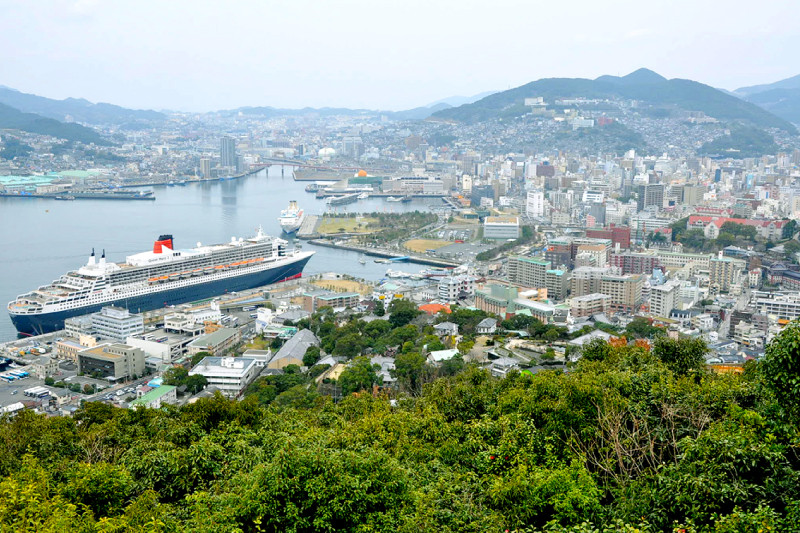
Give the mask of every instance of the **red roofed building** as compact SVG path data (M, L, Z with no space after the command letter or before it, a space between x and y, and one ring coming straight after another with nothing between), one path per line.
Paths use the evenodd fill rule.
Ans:
M778 240L782 238L783 228L788 220L752 219L732 218L717 216L713 216L691 215L687 224L687 229L703 229L706 238L713 239L717 238L723 225L728 222L749 226L754 226L759 237L769 240Z
M434 315L443 310L446 314L451 314L451 310L449 305L445 305L432 303L430 304L426 304L419 306L419 309L429 315Z

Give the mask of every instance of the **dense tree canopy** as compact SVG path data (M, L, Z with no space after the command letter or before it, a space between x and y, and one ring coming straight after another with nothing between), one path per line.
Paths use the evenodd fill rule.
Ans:
M750 363L742 374L716 374L701 368L705 346L699 341L658 338L653 344L592 341L568 371L512 372L502 379L457 359L438 379L422 379L429 368L418 349L423 336L406 340L412 348L397 355L397 377L412 394L371 394L379 375L367 357L358 357L338 381L345 394L340 402L319 394L305 373L295 372L261 378L242 402L217 396L178 408L123 410L99 403L85 403L73 418L40 416L28 410L0 420L0 530L53 532L190 531L231 532L335 531L460 532L656 532L719 533L800 530L800 457L797 453L798 422L793 409L797 405L800 326L794 322L769 345L764 363ZM393 333L378 326L378 337Z

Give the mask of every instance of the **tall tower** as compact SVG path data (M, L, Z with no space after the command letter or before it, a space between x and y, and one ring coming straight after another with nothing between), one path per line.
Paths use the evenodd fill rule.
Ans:
M231 137L226 136L221 138L220 157L220 165L223 167L236 167L237 163L236 149L235 140Z

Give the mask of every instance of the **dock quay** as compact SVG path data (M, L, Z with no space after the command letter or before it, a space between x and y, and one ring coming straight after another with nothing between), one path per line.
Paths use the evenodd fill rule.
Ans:
M103 200L138 200L153 201L156 199L151 192L138 192L111 190L98 190L76 191L65 190L67 191L48 193L12 193L4 192L0 193L0 197L9 198L40 198L58 200L80 200L84 199Z
M311 244L318 246L347 250L360 253L370 256L388 259L403 259L407 262L432 266L448 268L457 267L461 264L438 259L422 258L424 257L402 255L375 249L365 248L349 245L339 244L323 239L315 239L307 241Z

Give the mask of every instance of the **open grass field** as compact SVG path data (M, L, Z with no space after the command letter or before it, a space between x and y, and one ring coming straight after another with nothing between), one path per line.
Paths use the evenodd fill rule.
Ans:
M321 218L316 231L321 234L354 233L369 233L373 230L368 230L367 226L378 221L376 219L365 217L337 217L325 216Z
M450 241L435 239L415 239L404 242L404 246L411 251L418 253L424 253L426 250L431 249L435 250L451 244L453 243Z

